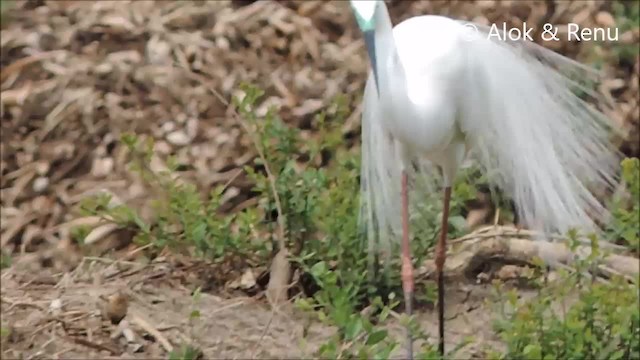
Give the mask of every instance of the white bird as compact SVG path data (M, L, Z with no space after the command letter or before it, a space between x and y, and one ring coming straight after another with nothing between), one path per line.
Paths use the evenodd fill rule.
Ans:
M368 237L370 255L378 250L388 254L392 243L401 237L402 280L406 312L411 316L414 281L409 239L409 219L425 196L419 193L409 200L408 191L418 182L444 187L443 213L441 231L435 254L438 280L439 352L444 356L444 303L443 270L451 188L458 171L467 158L474 160L486 174L492 185L500 188L515 201L519 217L524 224L545 234L566 231L571 228L597 232L599 228L589 215L607 216L607 210L596 198L588 186L615 186L619 156L609 140L612 127L606 117L572 92L577 89L592 96L596 95L573 79L595 79L596 72L576 62L528 41L510 41L492 36L488 27L439 16L426 15L410 18L393 27L384 1L351 0L350 4L364 37L372 69L364 91L362 124L361 223ZM412 358L412 339L408 333L407 355Z

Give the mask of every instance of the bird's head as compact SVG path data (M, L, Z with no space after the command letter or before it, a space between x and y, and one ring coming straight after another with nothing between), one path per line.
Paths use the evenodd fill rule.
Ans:
M379 0L350 0L350 4L355 16L357 22L360 29L363 33L367 50L371 64L377 89L378 87L378 73L375 46L375 41L376 15L379 10L379 7L384 5L383 1Z

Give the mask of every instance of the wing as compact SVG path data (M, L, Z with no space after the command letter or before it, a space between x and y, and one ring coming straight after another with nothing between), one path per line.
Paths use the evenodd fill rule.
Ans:
M466 43L467 58L462 127L473 147L475 156L492 183L503 189L515 200L520 216L529 227L546 232L566 232L570 227L597 233L599 229L591 216L604 220L608 213L605 207L596 197L590 187L611 188L617 184L616 177L620 156L610 141L612 125L604 115L578 96L576 92L593 97L599 96L576 80L597 81L597 73L578 63L533 43L522 41L503 41L488 39L488 28L475 24L480 30L477 37Z

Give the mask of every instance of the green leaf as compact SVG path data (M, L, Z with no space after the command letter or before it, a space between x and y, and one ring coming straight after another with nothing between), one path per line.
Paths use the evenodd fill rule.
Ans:
M358 318L348 324L345 330L345 339L348 340L354 339L363 329L363 324L361 319L359 318Z
M325 262L324 261L320 261L313 265L311 269L310 270L311 274L316 278L321 278L326 274L327 270L327 266Z
M465 218L461 216L457 215L455 216L451 216L449 219L449 223L453 226L455 230L462 231L466 229L467 223Z
M201 315L200 311L196 309L197 310L192 310L189 316L190 321L191 320L194 320L200 318L201 316Z
M529 344L524 347L523 354L529 359L539 359L542 357L541 354L541 350L540 345L536 344Z
M1 337L5 337L9 336L11 332L10 331L8 328L4 327L0 327L0 335Z
M388 334L386 330L379 330L369 334L369 335L366 342L367 345L373 345L377 344L386 338Z
M201 296L201 288L199 285L194 291L192 295L192 299L194 302L198 302L200 300Z

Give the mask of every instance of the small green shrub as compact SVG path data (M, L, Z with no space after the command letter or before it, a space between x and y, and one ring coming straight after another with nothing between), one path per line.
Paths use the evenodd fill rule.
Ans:
M606 237L617 242L621 242L637 253L635 254L640 254L640 160L637 158L628 158L622 161L622 178L626 185L631 199L630 203L621 199L614 199L612 203L612 221L608 224Z
M629 1L625 2L619 1L614 1L611 5L618 30L620 35L629 30L640 28L640 3L636 1ZM639 50L639 47L638 43L632 44L621 44L615 43L612 48L613 54L617 58L619 62L623 62L633 66L634 62Z
M181 345L178 349L174 349L169 355L169 360L198 360L203 359L203 354L201 350L191 345Z
M128 148L132 156L131 169L151 184L161 189L160 197L150 202L155 212L155 222L153 226L145 222L136 210L125 204L111 206L111 195L103 194L89 198L82 202L81 209L84 215L97 215L122 226L134 228L137 232L134 241L142 245L151 244L159 248L167 246L178 249L191 248L197 256L216 261L230 255L237 255L241 257L257 257L264 256L266 247L263 241L255 240L252 234L252 225L258 222L256 209L249 209L237 214L220 215L218 209L225 189L221 187L214 189L204 201L194 184L180 183L171 175L175 168L175 161L168 161L169 171L157 173L151 171L149 165L152 155L153 143L151 139L141 140L130 134L122 136L122 141Z
M638 283L630 284L623 277L615 276L608 281L598 281L593 277L584 275L597 263L600 252L594 236L591 253L587 259L578 260L575 265L575 271L569 272L562 270L558 272L559 278L552 282L540 278L541 270L536 278L538 293L532 300L519 300L516 290L505 291L503 285L495 284L498 319L495 322L496 331L507 346L507 351L499 356L505 359L640 359L640 317ZM575 234L571 234L573 247L577 244Z
M12 263L12 259L10 255L5 253L6 252L0 252L0 269L4 269L10 267Z

